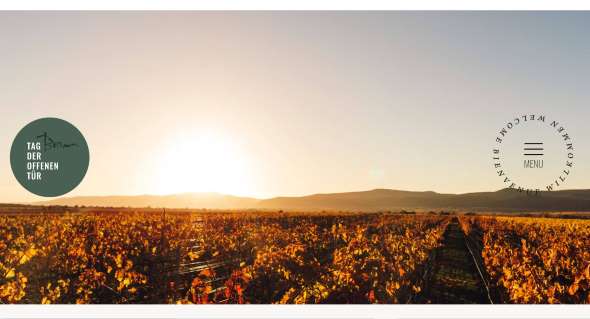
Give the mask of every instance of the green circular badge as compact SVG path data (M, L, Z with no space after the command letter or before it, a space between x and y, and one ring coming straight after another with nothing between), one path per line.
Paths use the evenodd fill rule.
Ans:
M89 163L89 151L88 146L81 132L74 126L68 122L57 118L41 118L28 124L18 132L11 147L10 160L13 173L21 185L29 191L37 195L48 197L60 196L73 190L83 179L87 171Z

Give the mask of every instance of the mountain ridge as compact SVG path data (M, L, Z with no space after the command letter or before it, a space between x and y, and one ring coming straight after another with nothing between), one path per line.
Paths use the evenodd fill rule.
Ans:
M33 203L39 205L95 206L100 207L150 207L206 209L230 209L293 210L307 211L330 210L363 211L411 209L416 210L446 209L484 211L525 211L536 210L559 211L590 211L590 189L567 190L543 192L538 195L529 195L515 190L505 189L489 192L476 192L457 194L438 193L433 191L409 191L379 188L374 190L334 193L321 193L302 196L284 196L262 199L229 195L218 193L185 193L165 195L141 195L87 196L65 197Z

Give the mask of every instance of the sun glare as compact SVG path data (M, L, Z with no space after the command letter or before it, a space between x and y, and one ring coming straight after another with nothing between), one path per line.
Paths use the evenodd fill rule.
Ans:
M166 149L162 153L161 158L158 162L158 175L156 179L156 191L161 194L166 194L190 192L217 192L227 194L243 194L248 193L247 175L245 162L246 158L230 140L219 136L207 135L199 135L172 139L166 145Z

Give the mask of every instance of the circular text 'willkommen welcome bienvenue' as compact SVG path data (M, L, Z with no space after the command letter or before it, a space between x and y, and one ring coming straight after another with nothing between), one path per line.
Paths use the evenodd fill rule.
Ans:
M514 117L505 123L498 132L495 139L495 144L492 151L495 171L506 187L537 194L541 191L551 191L560 189L566 182L572 172L574 164L574 144L572 138L565 125L561 121L542 114L527 114Z

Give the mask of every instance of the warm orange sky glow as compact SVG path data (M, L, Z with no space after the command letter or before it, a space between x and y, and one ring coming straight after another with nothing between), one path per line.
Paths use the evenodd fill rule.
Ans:
M251 178L248 174L248 158L246 152L241 151L229 138L207 132L198 134L192 133L182 134L162 143L162 148L155 157L155 163L157 168L153 173L152 189L158 194L165 194L180 193L189 191L200 192L217 192L231 194L252 194L255 190L250 189Z
M494 172L491 150L499 128L516 115L536 113L559 119L576 140L576 167L565 188L589 188L588 117L589 41L581 41L590 27L587 13L406 12L56 12L4 12L0 14L0 73L2 118L0 128L0 202L43 200L22 188L14 178L9 165L9 149L15 135L25 124L42 117L58 117L73 123L84 135L90 148L90 165L84 181L67 196L94 195L167 194L181 192L218 192L263 198L275 196L367 190L381 188L452 193L491 191L506 187Z

